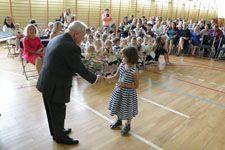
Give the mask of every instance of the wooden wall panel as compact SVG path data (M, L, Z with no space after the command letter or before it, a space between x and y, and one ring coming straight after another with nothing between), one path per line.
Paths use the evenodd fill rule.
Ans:
M99 6L100 0L91 0L90 3L90 18L89 16L90 21L89 22L91 26L98 27L99 23L99 9L100 7Z
M6 0L0 0L0 29L1 27L0 31L2 31L2 28L4 21L5 16L10 16L10 4L8 2L10 1Z
M32 11L32 19L35 19L37 21L38 25L40 28L44 28L46 27L48 23L47 22L47 1L45 0L32 0L31 3L32 9L31 13Z
M65 10L63 7L63 3L62 0L48 0L49 6L48 4L49 9L48 7L49 11L49 22L53 22L60 17L62 11L64 14Z
M84 23L88 24L88 7L89 1L87 0L83 1L85 0L78 0L78 19L83 21Z
M14 19L14 23L21 23L19 24L23 27L26 26L26 25L31 18L30 17L30 13L29 2L28 4L27 0L19 0L21 1L16 0L12 0L12 6ZM21 9L22 8L24 9Z
M80 20L91 26L102 26L102 22L101 15L105 12L105 8L109 8L113 18L112 23L117 24L122 21L124 16L128 16L129 19L131 14L135 15L135 17L139 18L144 14L148 20L150 16L162 16L165 21L167 17L174 21L178 17L187 19L185 20L193 19L196 21L202 18L209 20L213 18L217 18L217 10L211 6L206 4L204 4L204 0L201 1L204 6L204 8L199 11L199 4L197 5L198 0L194 1L190 3L186 1L177 8L177 3L183 0L170 0L166 1L162 0L0 0L0 23L2 26L5 15L12 16L14 20L14 23L20 23L23 29L31 18L36 19L38 23L40 28L45 28L49 21L54 21L59 18L61 12L65 12L65 8L70 8L72 13L75 14L78 18Z
M113 23L117 25L118 25L118 18L119 12L120 0L111 0L111 5L112 3L111 7L112 11L111 9L112 19L111 23Z
M126 16L128 17L128 21L130 19L130 15L132 14L128 15L129 6L128 8L129 4L129 1L125 1L121 0L121 12L120 17L120 21L121 23L125 15Z

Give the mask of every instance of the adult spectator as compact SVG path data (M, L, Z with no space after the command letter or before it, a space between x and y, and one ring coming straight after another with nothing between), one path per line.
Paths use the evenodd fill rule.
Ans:
M190 30L188 29L187 28L187 24L185 21L183 24L183 28L179 33L179 39L180 37L179 42L178 51L177 56L179 56L182 49L183 51L184 47L188 45L188 42L191 36Z
M56 21L53 26L53 27L52 31L50 35L50 39L53 39L54 37L64 33L63 30L63 24L61 22L57 21Z
M160 19L158 19L158 22L153 26L153 30L155 34L156 37L161 36L163 33L163 26L161 24L162 20Z
M76 16L72 14L70 8L67 8L65 13L64 14L64 23L65 27L68 27L70 23L71 23L75 20L77 20Z
M132 18L127 22L130 24L133 22L134 17L133 13L130 17Z
M23 39L24 55L24 59L31 63L31 64L35 65L36 69L39 75L42 67L44 55L44 46L43 46L41 41L37 34L37 27L32 24L28 24L25 28L24 34L25 32L25 38Z
M23 36L23 32L22 34L20 30L19 32L19 28L15 29L15 27L12 21L11 17L7 16L6 16L4 20L3 30L5 33L5 31L9 32L13 35L17 37L14 39L8 40L6 41L10 44L16 45L16 50L19 50L20 48L20 39L23 38L24 34ZM19 27L19 24L18 25Z
M213 37L214 37L214 45L216 52L214 58L217 58L218 57L217 52L218 47L220 40L223 36L223 32L219 29L218 25L216 24L210 32L209 35ZM211 43L213 43L212 39L210 42Z
M49 22L48 24L48 28L45 29L44 36L49 37L50 37L51 32L52 32L54 22L53 24L53 22Z
M173 22L171 26L171 28L170 26L166 33L166 49L169 55L170 55L172 51L173 45L176 41L176 37L178 36L178 33L176 29L176 22Z
M105 27L109 28L110 24L111 24L112 16L109 12L109 9L107 8L106 7L105 12L102 16L103 23L103 27Z

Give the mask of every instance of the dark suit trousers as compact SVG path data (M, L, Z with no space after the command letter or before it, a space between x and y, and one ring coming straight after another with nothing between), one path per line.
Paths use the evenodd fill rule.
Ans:
M49 127L51 136L55 137L55 139L61 139L65 137L67 135L63 132L64 128L64 123L66 111L66 107L65 103L56 103L49 99L45 98L45 96L43 96L44 103L46 111Z

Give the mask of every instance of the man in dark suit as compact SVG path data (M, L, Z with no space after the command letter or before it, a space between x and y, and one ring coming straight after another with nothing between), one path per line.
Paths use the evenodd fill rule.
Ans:
M65 103L68 103L70 100L70 90L71 92L73 74L77 73L86 80L92 84L98 82L104 81L106 79L101 76L97 76L88 71L84 66L81 61L81 50L79 46L84 37L87 27L84 23L79 21L75 21L68 26L69 31L68 32L58 36L51 40L48 45L46 49L45 57L41 72L37 84L37 88L42 94L49 124L50 132L54 139L57 143L61 143L69 145L78 144L79 142L78 140L71 138L67 136L71 131L71 129L64 129L64 123L66 112L66 107Z

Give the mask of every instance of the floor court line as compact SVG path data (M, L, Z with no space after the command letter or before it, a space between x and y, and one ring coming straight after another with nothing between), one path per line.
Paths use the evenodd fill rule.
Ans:
M188 119L190 119L190 116L189 116L177 111L170 108L157 103L145 98L141 97L141 99L147 102L155 105L162 108L175 113Z
M183 61L185 62L192 63L200 65L209 67L210 68L215 68L220 69L224 71L225 71L225 68L218 67L214 66L211 66L203 64L197 62L189 61Z
M162 73L154 71L149 70L145 70L145 71L150 72L161 75L162 76L163 76L177 80L190 84L204 88L210 90L220 93L225 94L225 92L211 88L204 86L194 83L187 81L174 77L172 77L168 75L166 75ZM204 80L203 80L201 81L206 81Z
M225 109L225 105L220 104L206 99L196 96L192 95L182 91L177 90L173 88L171 88L162 84L157 83L149 80L143 79L145 78L140 78L140 79L149 83L151 83L158 86L169 89L170 90L178 93L192 97L206 102L217 105L217 106L224 107Z
M25 76L17 73L16 73L8 71L2 70L0 69L1 72L4 72L9 74L16 75L22 77L23 77Z
M206 66L207 68L218 69L225 71L225 68L218 67L214 66L205 65L200 63L189 61L183 61L184 63L188 63L191 64L189 63L193 64L197 64L202 66ZM179 62L181 62L175 58L171 59Z
M17 89L22 89L26 88L35 87L36 85L37 84L33 85L24 85L26 86L22 85L21 86L14 88Z
M97 111L85 104L75 99L75 98L71 96L72 101L73 100L82 106L86 108L100 117L110 122L111 123L113 123L113 120L110 119ZM136 138L150 146L158 150L162 150L164 149L156 145L144 138L137 134L132 131L129 132L129 133Z
M220 69L216 68L202 66L198 65L199 66L189 65L180 64L176 64L172 63L174 64L167 67L184 67L182 66L189 67L198 68L212 70L220 72L225 72L225 70ZM176 61L176 60L175 59L175 61Z
M206 80L201 79L197 79L202 82Z

